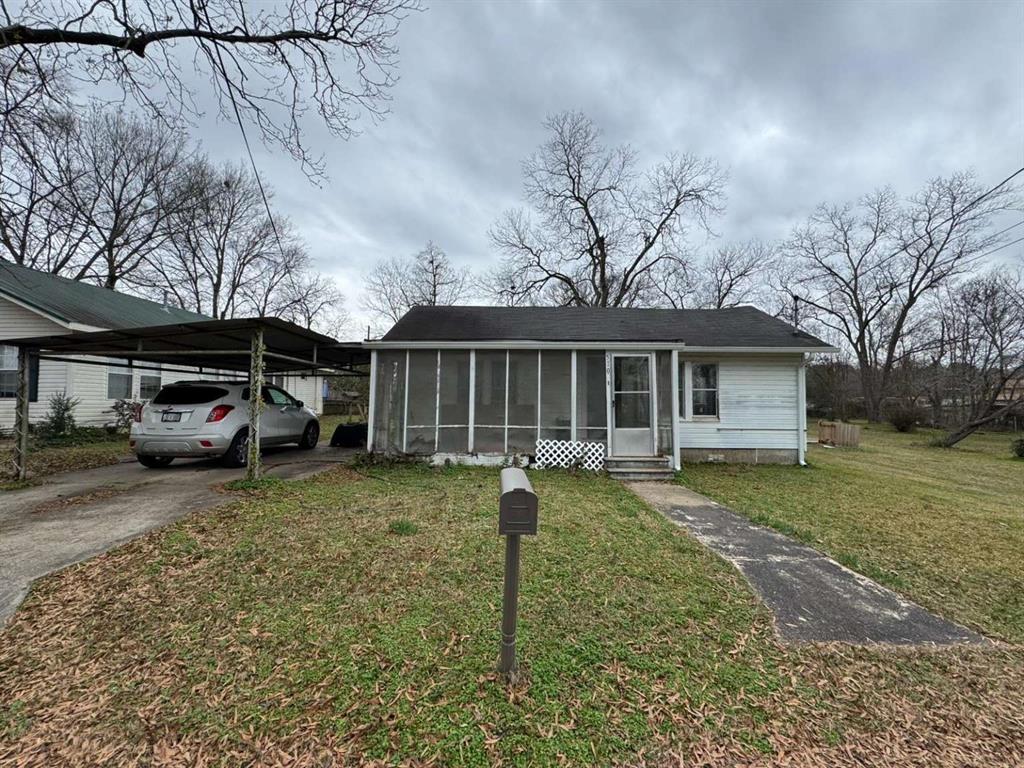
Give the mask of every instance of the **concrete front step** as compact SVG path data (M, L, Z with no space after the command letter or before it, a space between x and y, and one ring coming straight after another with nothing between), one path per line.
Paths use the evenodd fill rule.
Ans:
M660 456L650 457L641 456L629 457L618 457L612 456L605 459L605 464L610 472L612 468L625 469L646 469L650 468L661 469L669 468L669 461L667 457Z
M667 469L622 469L618 470L609 470L609 475L613 478L620 480L637 482L638 481L666 482L674 480L674 475L672 471Z

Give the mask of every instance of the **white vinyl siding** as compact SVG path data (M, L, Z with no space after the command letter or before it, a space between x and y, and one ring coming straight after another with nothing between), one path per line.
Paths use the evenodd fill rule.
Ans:
M690 357L690 370L699 363L718 363L718 419L696 418L680 420L680 443L682 448L765 448L796 449L798 445L799 426L798 399L798 372L801 356L743 357L710 359ZM684 353L680 353L680 389L685 391L690 385L682 380L686 373Z
M33 311L0 297L0 338L22 338L66 332L66 328ZM38 399L29 405L30 421L39 421L48 409L48 401L52 394L64 390L66 386L66 363L43 360L39 362ZM0 398L0 433L8 433L13 429L14 421L15 399L11 398Z

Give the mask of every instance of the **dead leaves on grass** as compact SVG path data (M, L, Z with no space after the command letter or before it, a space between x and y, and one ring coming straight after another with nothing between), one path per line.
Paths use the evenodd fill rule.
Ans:
M462 531L440 530L439 522L457 520L474 498L464 487L435 489L426 473L346 502L358 511L334 529L321 525L342 503L329 494L331 479L243 498L230 508L196 518L46 580L9 629L0 648L0 763L22 766L297 766L500 764L537 761L529 743L559 742L567 748L544 762L569 765L608 762L608 741L620 739L633 751L626 764L657 766L852 766L1011 765L1024 762L1024 660L1019 649L955 650L930 654L835 647L780 648L765 617L737 623L721 612L748 601L718 570L708 588L724 593L699 605L700 624L684 615L644 638L607 624L606 631L626 634L615 652L566 634L568 649L597 659L581 685L551 688L551 671L530 667L540 643L523 647L523 675L509 687L494 673L453 674L497 647L496 623L493 637L432 616L413 630L423 654L406 658L371 633L403 616L390 602L458 563L459 534L492 525L484 515L461 520ZM270 589L301 568L317 568L328 587L331 562L359 556L359 543L382 542L372 558L357 561L363 581L347 580L357 599L384 597L367 605L365 633L340 649L363 675L349 680L338 667L311 670L309 652L334 660L325 644L304 645L297 639L325 618L303 608L326 598L319 593L296 593L299 604L284 631L273 623L277 615L254 605L232 603L228 588L236 575L254 581L256 599L282 599ZM659 649L655 642L672 642L669 626L692 637L675 637L679 650L694 636L718 649L709 659L681 650L675 671L644 665ZM384 511L418 516L423 536L387 537ZM481 583L480 564L466 556L458 576ZM297 555L268 569L262 560L275 554L273 543ZM636 579L609 577L621 592L636 589ZM656 608L657 602L637 601L631 610ZM280 509L264 503L279 496L288 498ZM342 473L346 482L380 485ZM409 489L423 482L426 494Z

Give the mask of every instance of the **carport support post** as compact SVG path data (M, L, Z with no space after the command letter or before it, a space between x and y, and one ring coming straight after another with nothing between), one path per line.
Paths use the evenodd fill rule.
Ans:
M30 350L25 347L18 347L18 368L16 392L15 421L14 435L15 441L14 460L17 480L25 480L27 476L27 468L29 425L30 375Z
M263 329L259 327L253 334L251 342L250 386L249 409L249 433L247 467L247 480L252 481L259 480L261 473L261 460L259 434L260 430L260 417L263 405L262 391L264 380L264 365L263 356L264 352Z

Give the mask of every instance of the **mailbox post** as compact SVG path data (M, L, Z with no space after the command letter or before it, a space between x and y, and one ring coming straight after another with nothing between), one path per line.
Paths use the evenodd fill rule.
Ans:
M499 535L506 535L505 565L500 657L498 671L509 676L517 669L516 648L517 606L519 581L520 535L535 535L537 531L538 506L537 497L524 471L518 468L506 468L501 471L501 492L499 512Z

